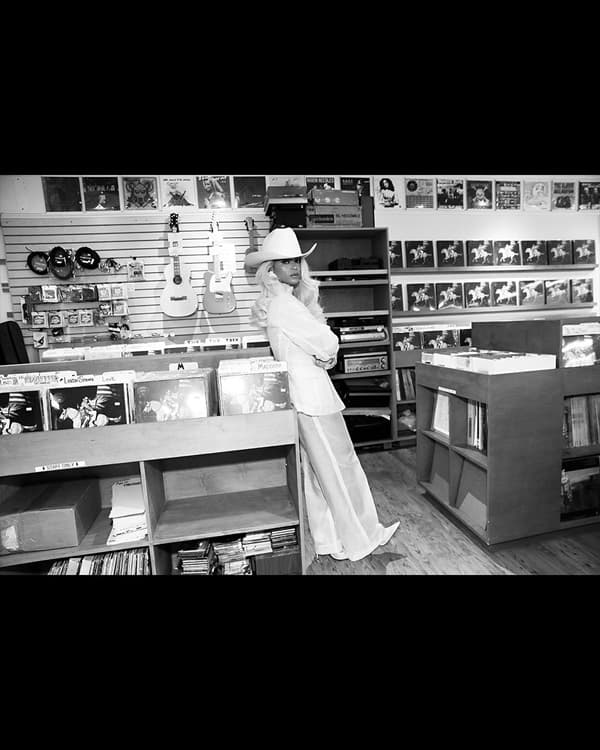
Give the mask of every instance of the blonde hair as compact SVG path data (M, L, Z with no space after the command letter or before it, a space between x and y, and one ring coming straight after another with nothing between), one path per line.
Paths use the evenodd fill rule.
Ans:
M267 314L270 301L280 292L279 287L281 283L273 271L273 261L265 261L258 268L256 272L256 280L261 292L251 309L250 323L263 329L267 327ZM293 295L303 303L314 317L320 322L326 323L326 319L322 308L319 302L319 284L317 280L311 278L310 271L307 261L302 257L300 264L300 282L293 290Z

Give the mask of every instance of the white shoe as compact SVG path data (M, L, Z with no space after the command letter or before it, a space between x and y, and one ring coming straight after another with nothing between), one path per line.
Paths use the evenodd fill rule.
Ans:
M343 552L341 553L330 553L330 556L336 560L347 560L349 559L347 555L346 556Z
M383 546L387 544L395 533L399 526L399 522L397 522L390 527L384 528L384 532L382 540L378 546Z

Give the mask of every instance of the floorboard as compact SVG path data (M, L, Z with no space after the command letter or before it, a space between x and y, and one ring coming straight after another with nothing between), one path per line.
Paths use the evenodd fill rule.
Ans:
M388 544L361 561L336 561L328 555L315 557L308 538L308 559L313 559L306 572L310 575L591 575L600 574L600 524L561 532L555 535L542 535L506 544L492 551L447 517L434 502L426 497L416 483L416 453L414 447L387 451L359 452L359 457L369 481L381 523L386 526L400 520L400 527Z

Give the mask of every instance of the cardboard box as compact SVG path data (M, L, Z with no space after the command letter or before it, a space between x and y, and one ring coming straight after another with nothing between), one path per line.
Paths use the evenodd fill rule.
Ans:
M344 190L330 189L328 190L313 188L308 192L309 199L313 204L318 205L335 206L339 205L348 206L358 206L360 201L357 190Z
M22 487L4 502L0 506L0 555L78 546L100 512L101 506L98 480L92 479L81 479L64 482L54 482Z
M280 185L278 186L267 186L267 197L272 199L276 198L299 197L307 198L307 190L306 185Z
M362 215L359 207L339 206L307 206L306 211L306 227L319 226L343 226L362 227Z

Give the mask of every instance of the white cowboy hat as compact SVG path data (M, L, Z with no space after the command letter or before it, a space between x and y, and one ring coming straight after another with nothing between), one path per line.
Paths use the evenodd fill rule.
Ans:
M290 259L301 257L305 258L312 253L317 244L316 241L307 252L303 253L302 252L298 239L293 229L289 227L273 229L265 238L259 251L249 252L245 259L245 264L248 268L255 269L262 263L266 261L270 261Z

